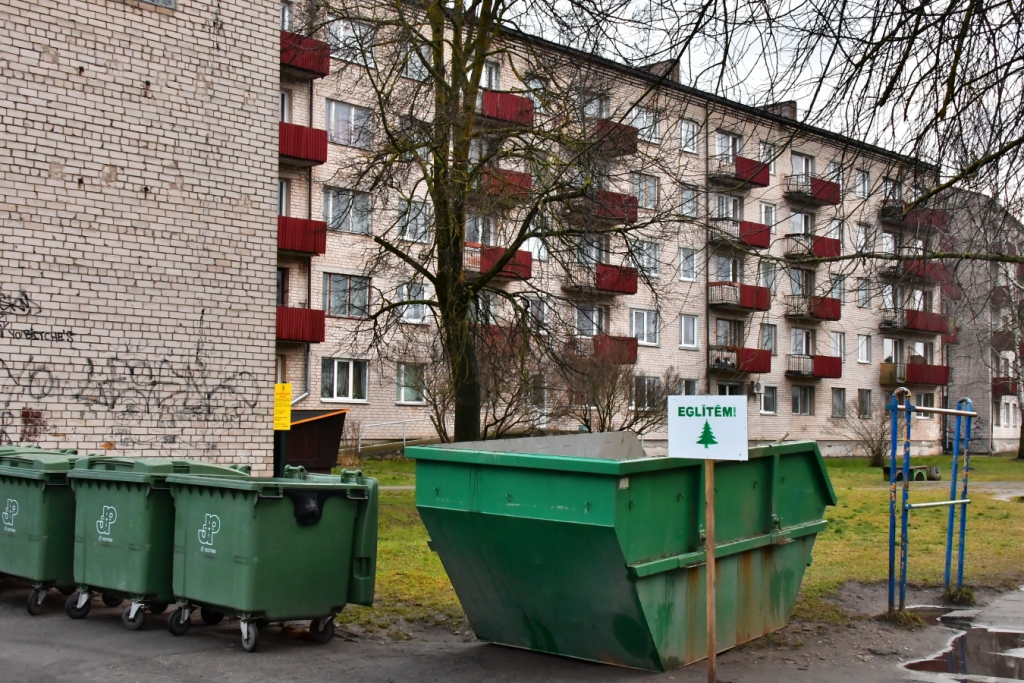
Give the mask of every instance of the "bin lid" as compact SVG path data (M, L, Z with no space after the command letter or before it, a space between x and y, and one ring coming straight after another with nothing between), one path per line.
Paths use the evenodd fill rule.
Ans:
M116 456L101 456L79 460L67 475L73 479L111 480L150 483L163 480L173 474L199 474L211 476L234 477L244 477L248 475L248 467L218 465L211 463L191 460L156 457L135 458Z
M301 467L286 467L285 477L252 477L228 478L198 474L174 474L167 477L167 482L171 484L253 491L266 495L282 495L284 490L295 490L364 489L368 487L368 480L359 471L346 471L339 475L316 474L307 472Z
M75 462L83 458L74 449L50 450L32 446L14 446L0 449L0 473L9 476L30 479L44 479L54 475L66 474L73 466Z

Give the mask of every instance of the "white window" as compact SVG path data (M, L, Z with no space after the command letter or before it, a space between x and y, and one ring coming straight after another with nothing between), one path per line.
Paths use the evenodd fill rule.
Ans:
M681 382L681 391L682 395L697 395L697 380L689 379L683 379Z
M727 132L719 131L716 136L716 152L719 157L724 160L732 161L742 152L742 138L738 135Z
M776 157L775 148L772 143L764 142L759 143L759 161L768 165L769 175L776 175Z
M871 363L872 355L872 335L862 335L858 334L857 339L857 359L859 363Z
M808 270L796 269L790 270L791 290L791 294L795 296L811 296L813 289L813 272Z
M658 334L659 330L658 313L652 310L634 310L631 310L631 336L635 337L640 345L657 345L659 340Z
M813 415L814 393L814 387L806 386L792 386L792 413L796 415Z
M282 2L280 5L280 30L285 31L292 31L293 15L293 8L291 2Z
M324 216L330 230L362 234L370 233L370 194L335 188L324 188Z
M796 212L791 215L790 224L790 234L795 235L810 235L814 233L815 214L806 212Z
M829 226L826 236L839 242L842 248L844 241L844 221L841 219L830 219Z
M840 192L842 192L844 183L843 182L843 178L842 165L836 161L829 162L828 171L828 179L840 186Z
M684 314L680 316L681 332L680 348L693 349L699 348L698 339L698 316Z
M327 315L337 317L364 318L368 316L369 278L342 274L323 273L323 309Z
M279 178L278 185L278 216L286 216L289 214L290 196L290 181L287 179Z
M373 55L376 31L373 26L367 23L341 19L330 20L327 26L327 42L331 45L332 57L368 67L373 68L375 64Z
M290 90L281 89L279 92L279 121L285 123L292 123L292 94Z
M321 398L328 401L333 400L365 401L368 397L367 390L368 362L363 360L323 358L321 366Z
M760 222L769 227L770 233L775 234L776 218L776 205L774 204L761 202L760 205Z
M539 76L528 76L525 81L526 92L525 96L532 101L535 113L539 114L543 113L544 107L544 100L546 99L548 88L548 83L547 79Z
M883 192L885 200L890 200L901 201L903 197L903 188L902 183L897 180L889 178L883 178Z
M868 418L872 417L872 390L860 389L858 391L858 417L863 418Z
M396 402L403 403L424 404L424 366L420 364L413 364L403 363L397 365L396 374Z
M427 81L430 75L428 65L431 64L432 56L431 50L429 45L422 45L417 48L411 44L407 49L407 53L404 74L405 77L418 81Z
M863 252L868 250L869 238L870 230L871 226L863 223L857 223L855 237L855 249L859 252Z
M771 261L760 261L758 265L758 286L767 288L773 296L777 291L777 275L775 262Z
M777 414L777 394L778 390L776 386L764 386L761 400L760 412L763 414Z
M882 308L886 310L896 310L896 290L892 285L884 284L881 289Z
M740 282L741 274L741 262L739 258L720 255L716 257L716 282Z
M590 337L603 334L605 329L606 307L592 304L576 304L576 335L582 337Z
M845 364L845 332L830 332L831 354L834 357L840 357Z
M285 354L275 354L275 383L285 383L288 381L287 374L287 359Z
M829 297L839 300L840 304L845 304L845 276L838 275L831 278L829 289Z
M523 248L531 253L533 260L540 261L546 261L548 258L548 251L547 246L543 238L538 236L534 236L526 239L523 243Z
M777 354L777 327L775 324L761 323L761 349L770 351L773 356Z
M935 394L931 392L917 394L917 406L922 407L935 408ZM933 419L934 414L929 412L915 412L916 417L920 419ZM1009 409L1010 405L1004 402L1004 415L1006 419L1006 424L1009 424Z
M889 338L883 338L883 363L901 363L903 355L903 344L902 340Z
M806 181L814 174L815 168L814 157L802 154L792 153L792 173L795 178Z
M630 406L635 409L646 410L652 410L663 408L660 397L661 393L661 378L657 377L641 376L634 376L632 401Z
M486 89L493 90L501 90L500 81L500 63L496 61L488 60L484 64L481 86Z
M525 303L526 311L528 315L530 324L532 328L541 334L546 334L547 322L549 303L543 296L531 296L526 298Z
M684 119L680 121L680 144L682 151L690 153L698 153L698 134L699 126L695 121Z
M857 170L855 174L855 192L857 197L862 198L868 198L870 191L870 173L866 170Z
M796 328L791 330L791 353L794 355L813 355L814 348L813 337L813 330Z
M465 233L465 242L472 244L478 244L488 246L494 246L496 231L495 219L489 216L481 216L470 214L467 217Z
M581 101L583 117L588 120L605 119L608 117L610 109L610 101L607 95L593 92L584 92Z
M894 233L883 232L880 236L880 251L885 254L894 255L897 253L897 244L898 242L897 237Z
M679 253L679 276L680 280L695 281L697 276L696 265L696 254L695 250L688 248L680 248Z
M638 137L642 140L656 144L660 142L659 120L658 113L651 109L640 106L635 106L632 112L631 120L634 127L638 129Z
M369 109L331 100L326 100L326 119L328 138L330 142L354 147L362 149L370 149L372 141L371 113Z
M411 302L400 305L398 309L401 322L419 324L426 322L427 312L427 306L425 302L425 288L423 283L409 283L399 284L396 298L398 302Z
M742 220L742 213L743 201L741 198L728 195L719 194L715 196L715 217L721 219L728 219L737 221Z
M409 199L399 217L399 239L423 243L429 241L431 212L429 203L423 200Z
M657 176L639 173L631 173L631 182L633 190L633 195L637 197L639 207L644 208L653 209L657 208L659 182Z
M846 418L846 392L845 388L832 388L832 417L837 418Z
M683 184L680 188L680 196L681 198L680 211L683 216L690 217L696 217L698 214L698 191L695 187Z
M870 305L870 280L866 278L859 278L857 282L857 303L858 307L865 308Z
M648 277L658 277L660 272L660 246L657 242L645 240L640 240L636 242L633 252L632 258L636 266L641 273Z
M743 321L738 320L716 319L716 344L722 346L742 346L744 341Z

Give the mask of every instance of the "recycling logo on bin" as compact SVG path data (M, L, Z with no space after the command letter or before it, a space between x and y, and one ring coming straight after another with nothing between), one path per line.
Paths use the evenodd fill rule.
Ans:
M698 459L727 460L746 460L748 456L747 397L714 395L690 396L669 396L668 401L668 416L669 456Z
M7 499L5 508L2 514L2 520L6 531L15 532L14 523L14 519L19 511L19 502L15 499Z
M112 526L116 521L117 517L117 510L112 506L103 506L100 518L96 521L96 528L99 535L100 542L112 542L111 534Z
M216 554L216 549L211 547L214 540L214 535L220 531L221 523L219 517L215 514L206 514L203 524L198 531L198 536L202 552L212 554Z

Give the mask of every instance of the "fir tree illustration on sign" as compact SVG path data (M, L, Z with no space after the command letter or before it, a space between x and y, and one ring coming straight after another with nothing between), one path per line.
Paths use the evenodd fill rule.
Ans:
M697 443L707 448L711 445L719 443L715 439L708 421L706 419L703 430Z

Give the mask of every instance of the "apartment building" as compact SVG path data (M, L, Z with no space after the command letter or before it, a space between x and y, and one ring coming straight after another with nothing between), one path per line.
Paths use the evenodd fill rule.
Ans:
M846 453L856 437L850 421L881 419L882 406L896 386L910 386L918 405L939 406L948 403L950 323L944 302L954 292L948 268L921 258L946 236L950 212L915 202L916 191L934 181L935 169L910 158L798 122L791 102L759 109L703 93L678 83L678 68L669 63L634 69L512 32L497 57L485 65L476 126L481 151L509 145L509 129L524 140L572 117L591 147L600 179L587 204L573 206L556 220L594 226L594 235L565 250L541 238L530 238L500 272L495 287L544 299L547 318L579 348L635 367L635 401L672 366L680 376L679 392L748 395L754 441L818 438L828 453ZM380 142L382 107L364 80L388 61L345 41L373 35L370 23L342 19L329 24L322 43L293 33L291 5L282 5L282 43L303 49L282 53L277 376L300 388L297 408L344 407L370 438L428 435L434 431L420 386L426 363L413 347L383 356L366 321L375 305L430 298L429 288L393 270L381 269L376 238L392 229L411 252L429 241L429 210L421 193L398 201L345 183ZM509 231L548 186L553 153L533 157L508 151L494 154L481 180L481 193L494 201L467 219L465 256L468 271L486 272L507 252ZM941 449L942 425L925 414L916 420L912 436L918 453ZM401 323L419 327L430 321L424 305L401 306ZM574 430L578 425L546 419L543 385L533 413L539 426ZM425 80L414 62L401 75L404 84ZM316 54L316 68L294 63ZM881 253L884 259L856 257Z

